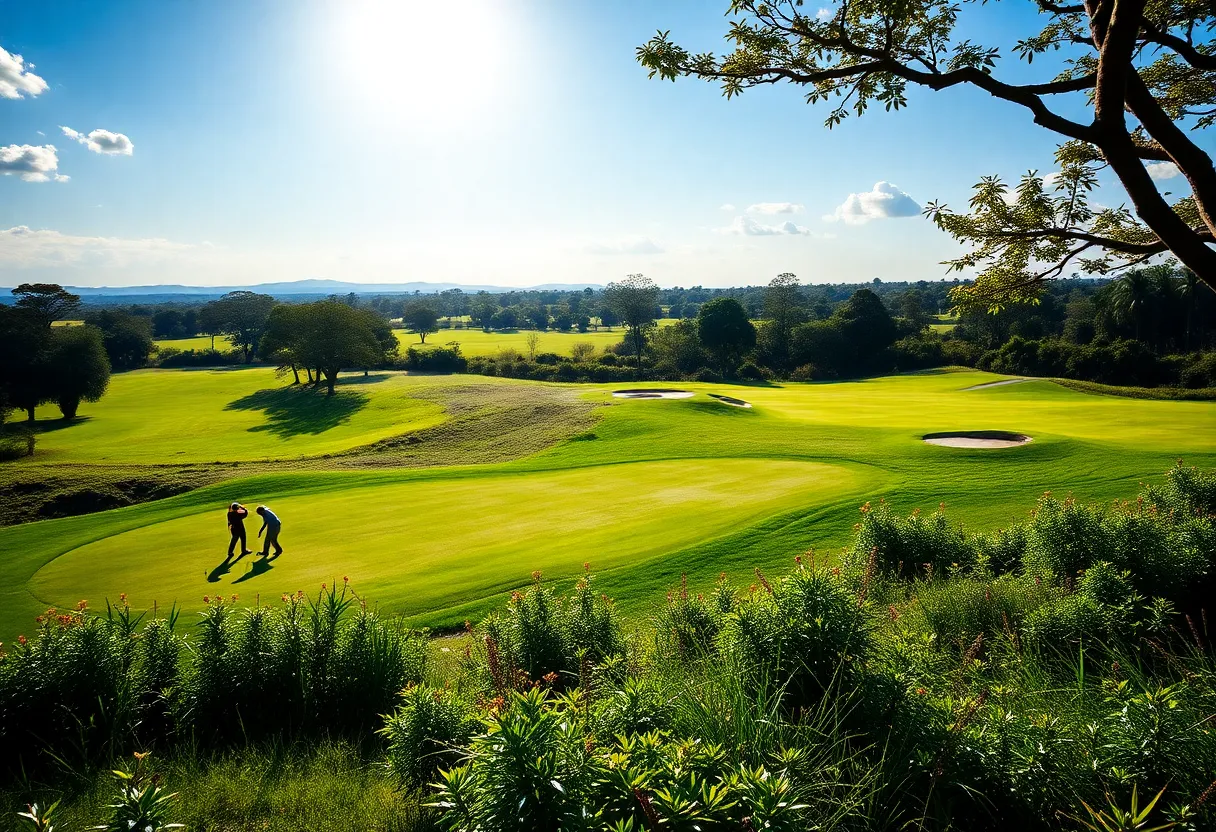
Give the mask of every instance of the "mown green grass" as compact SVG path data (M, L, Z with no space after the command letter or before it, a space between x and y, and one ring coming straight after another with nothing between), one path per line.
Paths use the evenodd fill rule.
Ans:
M213 343L211 336L207 335L198 335L189 337L176 339L158 339L154 341L157 348L162 349L170 348L184 350L204 351L212 349ZM233 349L233 345L228 336L218 335L214 338L214 350L225 351Z
M37 409L39 463L174 463L292 458L338 452L391 436L436 425L445 418L439 405L405 395L405 379L401 374L377 373L365 378L356 375L346 378L334 397L306 387L289 387L269 368L215 370L143 370L114 376L106 396L98 404L83 403L76 422L65 423L51 404Z
M348 575L367 597L421 625L450 626L480 615L541 568L552 577L574 576L590 561L605 589L630 613L685 573L702 585L727 570L746 580L752 568L778 568L812 545L826 558L847 540L861 502L886 498L902 511L948 503L952 517L986 529L1022 518L1046 489L1094 501L1132 496L1141 481L1155 481L1178 458L1205 467L1216 465L1216 403L1143 400L1091 395L1043 381L967 390L998 377L971 371L926 373L855 382L742 386L686 384L697 395L687 400L616 400L609 384L559 388L604 405L599 421L545 450L514 461L479 464L489 456L472 450L457 468L283 471L232 480L160 501L97 514L0 529L0 634L10 637L46 604L64 605L127 593L139 604L176 602L193 611L207 593L273 596ZM174 447L154 403L161 400L201 421L224 413L224 397L202 394L220 373L142 373L163 387L143 408L107 398L90 409L91 422L53 432L66 459L88 459L101 447L91 432L145 418L163 450ZM298 454L358 443L358 429L381 436L410 429L393 408L409 413L438 384L451 385L448 410L467 397L470 408L499 386L543 395L559 386L497 380L473 379L391 376L366 388L388 392L384 422L342 424L282 445ZM222 508L231 500L269 503L284 518L284 556L258 575L247 558L209 582L227 547ZM927 432L988 429L1026 432L1034 442L1006 450L964 450L925 445L919 438ZM266 434L246 426L215 431L199 442L214 449L238 441L236 433ZM753 409L732 408L709 398L713 391L752 401ZM253 385L275 383L269 371L237 371Z
M573 344L583 342L595 345L597 354L602 354L606 348L621 341L625 332L620 326L612 329L592 330L584 333L551 331L531 332L524 330L486 332L479 328L463 329L443 329L428 335L425 346L444 346L453 343L459 344L462 352L466 357L493 356L505 349L513 349L522 355L528 355L527 336L535 333L539 338L537 353L553 353L569 356ZM403 349L409 346L423 347L418 336L405 330L395 330L396 336Z

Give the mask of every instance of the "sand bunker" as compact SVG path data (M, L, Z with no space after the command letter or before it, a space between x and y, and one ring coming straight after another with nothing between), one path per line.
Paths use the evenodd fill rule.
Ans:
M1032 441L1031 437L1022 434L1000 431L963 431L959 432L947 432L926 434L923 438L924 442L935 445L959 448L988 449L1013 447L1026 444Z
M1027 378L1014 378L975 385L962 389L965 391L971 391L1016 384L1027 382L1031 380Z
M688 391L672 389L632 389L615 391L612 395L617 398L634 399L680 399L691 398L694 394Z
M720 402L731 406L745 408L752 408L752 404L746 401L733 397L715 394L707 394L712 398Z

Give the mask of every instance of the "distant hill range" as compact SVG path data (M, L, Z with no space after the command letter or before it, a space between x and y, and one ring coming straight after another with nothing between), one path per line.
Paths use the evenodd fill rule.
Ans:
M116 302L129 303L138 300L146 302L159 302L216 298L233 291L246 290L282 298L341 295L352 293L363 295L412 294L416 293L429 294L455 289L468 293L484 292L497 293L526 290L522 287L420 282L396 283L357 283L323 279L305 279L303 280L242 286L214 286L157 285L102 287L64 287L90 303ZM598 284L561 284L551 283L525 287L529 290L580 291L586 288L603 288ZM0 295L7 295L10 287L0 288Z

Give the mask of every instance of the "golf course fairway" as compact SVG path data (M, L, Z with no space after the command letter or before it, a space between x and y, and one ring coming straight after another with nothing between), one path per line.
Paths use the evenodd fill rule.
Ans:
M552 472L419 481L273 499L272 507L284 521L284 555L268 562L252 555L226 565L223 507L132 529L68 551L37 572L29 587L42 603L63 608L82 598L116 598L123 592L136 607L177 602L188 608L200 607L203 594L243 592L275 596L350 575L358 577L358 588L388 611L414 615L516 587L531 569L569 571L588 559L606 570L682 548L769 515L822 502L856 490L863 478L840 466L790 461L715 459L622 464ZM251 548L256 547L257 515L247 521Z
M362 597L418 626L451 627L484 614L538 570L559 581L577 576L589 561L601 587L630 615L686 574L691 585L706 587L724 570L747 585L756 569L781 569L810 547L829 560L849 541L861 503L886 499L899 513L946 504L951 522L992 530L1023 519L1046 490L1091 502L1129 498L1176 463L1216 467L1216 402L1152 400L1083 392L1041 379L994 386L1005 377L980 372L947 370L834 383L728 384L559 384L465 375L348 374L333 397L292 385L268 368L213 371L142 371L116 375L104 400L82 405L80 421L65 423L50 409L40 410L38 454L0 468L27 483L67 476L154 479L167 469L199 472L198 488L122 508L0 527L0 641L12 639L49 606L100 605L124 592L134 606L199 610L206 594L271 599L348 576ZM232 501L268 505L283 519L284 556L267 563L252 555L226 565L225 506ZM1015 448L955 448L926 444L924 435L949 432L1013 432L1033 440ZM678 388L684 398L618 398L615 391ZM250 548L257 548L258 517L247 520ZM735 407L715 395L751 404Z

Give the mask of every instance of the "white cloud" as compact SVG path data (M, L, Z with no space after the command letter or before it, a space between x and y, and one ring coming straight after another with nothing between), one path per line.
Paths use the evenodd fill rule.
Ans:
M0 98L11 99L21 99L24 95L37 96L48 88L47 81L29 71L35 68L33 64L25 65L23 57L18 54L11 54L0 46Z
M0 175L18 175L26 182L67 181L70 177L58 174L58 160L56 148L52 145L35 146L31 145L0 146Z
M917 216L921 211L919 204L893 184L884 181L876 183L872 190L868 192L850 194L844 202L836 208L833 214L825 215L823 219L830 222L841 221L851 225L860 225L875 219L895 218Z
M817 10L816 17L821 21L832 18L835 14L835 10L826 7L822 7Z
M663 253L664 249L648 237L638 237L607 243L600 243L589 245L585 248L587 253L599 255L639 255Z
M724 228L715 229L715 233L726 235L753 236L810 235L809 229L796 225L793 221L788 221L775 225L769 225L761 223L750 217L744 216L737 216L730 225Z
M83 145L93 152L108 155L133 155L133 143L126 135L102 129L95 129L86 135L68 127L61 126L62 133L69 138Z
M753 204L746 209L749 213L755 213L769 215L782 214L801 213L804 209L804 205L788 202L770 202Z
M1062 172L1055 171L1046 174L1042 177L1043 183L1043 187L1045 191L1053 191L1059 182L1062 176Z
M1158 181L1162 181L1170 179L1180 175L1180 171L1176 164L1167 161L1165 162L1154 162L1146 164L1146 169L1152 179Z
M729 203L726 203L720 206L718 210L730 212L734 212L736 209L734 205Z
M161 260L195 248L191 245L171 242L163 239L128 239L109 237L74 236L47 229L35 230L24 225L0 230L0 266L15 268L38 268L76 266L99 267L122 267L143 262Z

